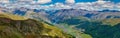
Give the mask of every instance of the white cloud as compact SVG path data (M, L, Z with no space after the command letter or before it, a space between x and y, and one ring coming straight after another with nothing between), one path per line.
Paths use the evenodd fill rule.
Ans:
M40 0L36 1L32 0L14 0L17 1L22 1L29 2L35 4L36 3L43 4L51 2L53 0ZM0 0L0 3L10 3L10 0Z
M36 3L43 4L51 2L53 0L36 0L38 1L32 0L17 0L20 1L26 1L30 2L34 4Z
M66 0L66 3L75 3L75 0Z
M0 2L5 3L9 3L9 0L0 0Z
M32 0L15 0L18 1L34 1Z
M51 2L53 0L38 0L37 3L43 4Z
M52 1L50 0L39 0L35 2L34 0L34 3L32 3L33 1L32 0L28 2L30 2L30 4L27 4L22 2L13 4L11 3L3 5L4 4L0 4L0 7L15 8L26 7L26 8L35 9L72 9L70 8L76 9L80 9L93 10L97 10L110 9L114 9L118 10L119 9L120 11L120 3L116 4L115 4L111 2L102 1L100 2L96 1L98 2L89 2L85 3L83 2L77 3L76 4L74 0L70 1L72 0L66 0L67 3L75 3L70 5L68 4L59 3L43 6L45 5L41 6L43 5L39 5L42 4L48 3ZM39 4L35 4L38 3L39 3ZM26 0L26 1L27 1L28 0ZM3 1L2 0L2 2L3 2ZM101 4L101 2L102 2L102 3ZM21 5L21 3L22 3L22 4Z
M97 0L100 1L104 1L102 0Z

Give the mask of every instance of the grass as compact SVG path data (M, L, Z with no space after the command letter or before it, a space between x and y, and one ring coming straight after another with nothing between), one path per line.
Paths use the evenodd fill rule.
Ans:
M62 31L56 27L48 25L48 24L43 23L44 27L48 29L49 29L51 30L47 33L44 34L55 36L61 36L62 38L63 34L61 33Z
M83 38L92 38L90 35L86 34L81 34L80 36Z
M1 12L0 17L4 17L9 18L15 20L26 20L29 19L22 16L16 15L15 15L7 13L2 13Z
M55 36L63 37L63 38L73 37L71 35L67 35L67 33L63 33L63 31L61 29L57 28L58 27L53 26L46 23L42 21L39 21L42 24L43 28L46 28L42 30L43 32L41 32L42 33L42 35L46 35L46 36L53 36L54 38ZM13 14L4 13L0 14L0 17L10 18L9 19L14 20L14 21L21 20L21 21L28 20L29 19L22 16L14 15ZM21 38L21 37L24 37L21 35L21 33L19 34L19 32L17 32L14 30L13 31L15 31L16 33L13 33L11 34L11 37L14 37L14 38ZM2 25L0 26L0 30L4 30L4 28L6 28L5 24L4 26ZM37 24L38 22L36 22ZM12 35L12 34L14 34ZM13 35L15 35L13 36ZM14 25L14 24L13 24ZM24 24L23 24L24 25ZM14 36L15 36L15 37Z
M0 25L0 30L2 30L6 28L8 26L2 25Z
M120 23L120 19L119 18L115 18L113 19L106 19L102 21L104 23L102 24L107 24L113 26L119 23Z

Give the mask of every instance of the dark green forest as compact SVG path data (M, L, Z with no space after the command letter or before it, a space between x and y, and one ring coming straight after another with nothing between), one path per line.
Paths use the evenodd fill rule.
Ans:
M88 20L84 21L86 20L76 19L66 19L66 20L59 22L61 23L65 23L69 25L78 25L74 27L78 29L85 29L84 33L91 35L93 38L120 38L120 23L116 25L112 26L110 25L106 25L99 21L86 21Z

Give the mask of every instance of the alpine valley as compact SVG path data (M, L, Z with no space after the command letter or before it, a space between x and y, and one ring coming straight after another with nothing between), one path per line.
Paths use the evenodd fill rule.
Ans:
M120 38L120 3L115 4L115 3L104 1L98 1L90 3L89 2L87 3L75 3L77 4L71 3L64 3L66 4L61 3L57 3L49 5L39 5L39 3L31 3L28 1L24 1L20 2L16 1L13 3L0 3L0 38Z

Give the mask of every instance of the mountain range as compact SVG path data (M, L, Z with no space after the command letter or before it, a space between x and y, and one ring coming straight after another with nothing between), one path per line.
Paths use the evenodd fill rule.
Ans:
M83 2L77 3L59 3L59 2L54 4L46 5L42 5L41 3L37 3L29 1L25 0L27 1L17 1L9 3L0 2L0 21L1 19L0 24L1 28L0 29L0 37L5 38L29 38L31 37L36 38L40 37L38 38L119 38L120 34L119 35L120 30L119 32L120 22L120 3L115 3L108 1L101 1L91 2L81 3ZM9 34L10 32L10 36Z

